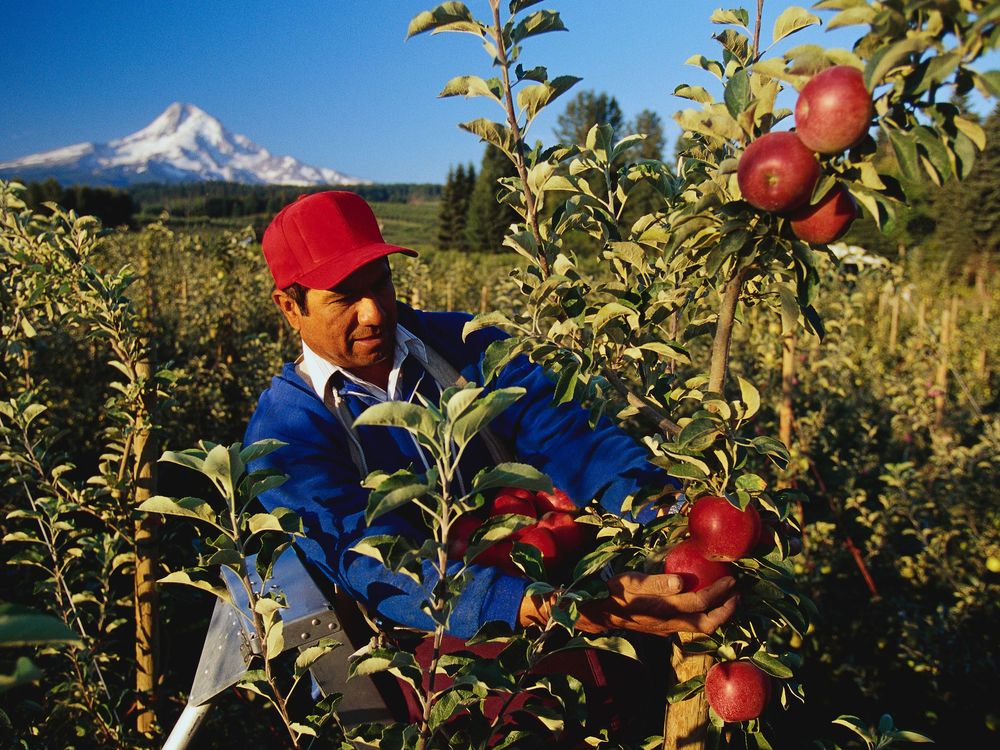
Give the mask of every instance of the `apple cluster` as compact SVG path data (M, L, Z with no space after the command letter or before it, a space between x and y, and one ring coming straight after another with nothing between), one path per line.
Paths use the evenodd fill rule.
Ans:
M812 77L801 90L795 106L795 132L770 132L750 143L741 156L737 170L737 180L744 199L756 208L784 216L789 220L793 233L801 240L815 244L830 243L844 235L857 215L857 204L843 184L839 183L816 203L810 202L820 175L820 166L816 154L831 155L840 153L861 141L868 132L874 111L871 94L865 85L861 71L849 65L838 65L826 69Z
M539 552L547 572L557 574L574 565L584 544L591 540L593 527L575 522L580 508L561 490L555 487L552 493L531 491L518 488L504 488L498 492L488 511L489 518L507 515L518 515L531 518L534 522L521 527L505 538L498 541L479 553L472 562L498 567L513 575L523 575L510 556L515 542L535 547ZM456 519L449 532L449 556L453 559L464 558L473 534L486 520L477 514L468 513Z
M695 501L688 516L689 537L671 549L664 559L664 572L682 577L685 591L696 591L727 575L736 573L732 562L749 555L761 544L762 523L759 512L752 504L741 510L724 498L716 496L703 496ZM744 721L758 717L766 707L771 691L771 678L748 660L719 662L710 668L705 679L706 700L719 716L727 722Z

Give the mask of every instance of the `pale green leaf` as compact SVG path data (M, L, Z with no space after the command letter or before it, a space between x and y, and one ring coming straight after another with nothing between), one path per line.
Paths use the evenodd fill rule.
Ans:
M799 6L790 6L783 11L775 21L771 41L776 42L805 28L822 23L820 18Z

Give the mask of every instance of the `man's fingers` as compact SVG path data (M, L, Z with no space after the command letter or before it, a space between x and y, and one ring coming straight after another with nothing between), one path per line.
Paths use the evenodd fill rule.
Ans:
M735 611L739 599L738 595L734 595L725 600L722 605L698 617L697 620L698 632L705 634L711 634L729 619Z

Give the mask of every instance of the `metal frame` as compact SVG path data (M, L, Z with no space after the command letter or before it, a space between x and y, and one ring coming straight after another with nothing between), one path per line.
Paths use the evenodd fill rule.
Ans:
M267 581L268 590L281 592L288 606L280 611L286 651L292 648L303 649L327 637L336 636L342 643L309 667L315 683L324 696L337 692L344 694L337 708L338 719L346 726L375 722L387 722L393 719L386 695L386 684L381 687L370 677L354 677L347 690L348 661L353 651L366 643L371 635L356 605L335 590L330 598L319 587L294 551L290 550L281 555L274 564L272 578ZM223 578L234 604L219 599L213 612L187 704L164 743L163 750L187 750L213 705L227 689L239 682L253 656L261 651L252 627L248 599L241 581L231 569L222 566ZM257 574L254 557L247 557L247 567L256 590L263 590L263 583ZM337 611L344 615L347 633Z

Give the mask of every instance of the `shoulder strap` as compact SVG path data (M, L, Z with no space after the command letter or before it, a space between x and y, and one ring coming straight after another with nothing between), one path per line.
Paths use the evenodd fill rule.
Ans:
M327 381L324 393L324 403L327 408L338 420L344 428L348 438L348 446L353 463L358 469L362 478L369 474L369 470L360 441L353 427L353 417L337 391L331 387L331 381ZM295 371L309 387L314 388L311 379L303 367L300 358L295 362Z
M360 441L353 427L353 418L339 394L328 380L324 393L324 404L343 426L348 436L348 445L352 460L363 478L368 475L369 470ZM426 356L426 370L443 389L452 386L464 387L469 384L468 380L463 376L446 360L425 342L423 342ZM487 427L478 433L485 444L494 463L499 464L513 461L513 455L507 446ZM302 365L300 357L295 363L295 371L308 386L313 387L312 382Z
M468 385L469 381L457 371L438 353L424 342L427 370L442 387L448 387L453 384L462 387ZM486 427L478 433L483 440L495 464L513 461L513 456L507 445L500 441L490 429Z

